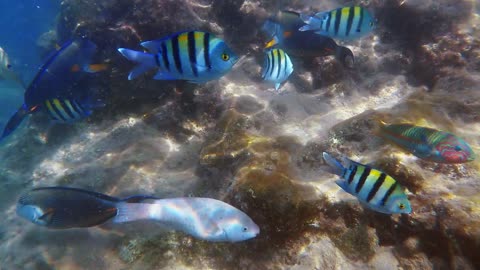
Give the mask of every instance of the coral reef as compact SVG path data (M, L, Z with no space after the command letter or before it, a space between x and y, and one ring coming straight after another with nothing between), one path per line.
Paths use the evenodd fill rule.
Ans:
M480 154L480 91L480 23L472 0L419 1L414 0L360 1L282 1L232 0L213 1L173 0L64 0L57 25L56 40L65 40L74 33L89 36L99 45L98 61L107 61L113 68L101 75L98 87L106 97L107 106L85 121L74 125L50 125L44 115L34 115L1 147L0 207L6 215L0 222L0 260L5 269L395 269L479 269L480 227L480 166L478 162L455 165L440 165L420 160L374 136L378 121L414 123L450 131L464 138ZM107 225L86 230L48 231L26 223L15 216L15 202L20 193L33 186L66 185L86 188L120 197L141 193L161 197L200 196L220 199L246 212L262 229L257 239L239 243L207 243L167 230L159 224ZM294 59L295 73L278 94L258 79L265 39L260 33L261 22L279 8L301 11L328 9L352 3L367 5L379 20L373 36L343 44L352 49L356 58L355 68L348 71L331 58ZM183 29L200 29L220 35L243 58L229 74L219 80L200 85L178 82L153 81L148 75L132 82L125 79L132 66L115 51L119 47L139 48L138 42L157 38ZM363 208L354 197L340 190L322 160L322 151L337 153L384 170L407 188L414 212L410 215L388 216ZM51 47L53 31L39 39L39 47Z

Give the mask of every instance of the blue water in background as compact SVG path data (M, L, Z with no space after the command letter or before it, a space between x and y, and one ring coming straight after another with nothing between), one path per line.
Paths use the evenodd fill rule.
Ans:
M41 53L36 44L39 37L44 33L56 28L55 24L57 15L60 9L60 1L48 0L18 0L12 1L0 0L0 47L4 48L9 56L12 66L27 86L33 78L44 59L41 59ZM23 97L24 89L11 82L0 81L0 89L1 93L0 106L0 129L3 129L6 122L23 102Z

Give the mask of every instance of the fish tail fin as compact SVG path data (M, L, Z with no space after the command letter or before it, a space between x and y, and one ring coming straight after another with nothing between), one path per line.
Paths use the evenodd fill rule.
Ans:
M323 152L323 157L326 163L330 166L332 171L331 172L337 175L342 175L345 169L345 168L338 160L334 158L329 154L327 152Z
M140 220L151 219L150 208L155 206L155 204L143 203L130 203L123 201L116 204L117 209L117 214L112 220L113 223L123 223L135 221Z
M321 27L322 20L318 18L315 16L311 16L304 13L301 13L300 15L300 19L306 24L298 29L298 30L304 32L302 31L306 31L319 30Z
M31 111L27 110L26 106L22 105L9 120L6 125L3 132L1 139L3 139L8 136L21 124L23 120Z
M119 48L118 50L124 57L133 62L138 64L130 73L128 77L129 80L135 79L137 77L141 75L149 70L154 68L158 66L155 59L155 55L138 51L123 48Z
M353 53L349 48L342 46L337 46L336 52L335 56L338 61L342 63L345 67L352 69L353 68L355 63L355 59Z

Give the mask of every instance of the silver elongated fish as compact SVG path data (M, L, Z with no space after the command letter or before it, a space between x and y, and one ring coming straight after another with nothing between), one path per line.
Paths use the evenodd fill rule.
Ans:
M116 223L128 222L138 220L156 220L164 224L173 229L182 231L196 238L216 242L236 242L245 240L256 237L260 231L259 227L244 213L238 209L228 204L221 201L209 198L200 198L187 197L183 198L177 198L156 200L151 203L134 203L136 204L124 203L118 204L118 214L111 220Z

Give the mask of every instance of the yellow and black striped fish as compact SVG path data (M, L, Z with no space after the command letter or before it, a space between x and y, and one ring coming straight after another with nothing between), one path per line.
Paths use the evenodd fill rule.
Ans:
M345 167L337 160L324 151L323 156L326 163L333 169L333 173L339 175L342 179L335 181L342 189L356 197L364 205L371 209L379 212L388 214L405 213L411 213L412 211L410 203L404 189L395 179L383 172L365 165L344 158Z
M303 26L298 30L303 31L314 31L318 34L331 37L345 40L358 38L366 35L374 29L375 22L371 14L365 8L358 6L354 6L350 7L344 7L325 12L320 12L312 16L304 14L300 16L306 25Z
M229 48L223 40L207 32L195 31L188 31L173 34L158 40L147 41L140 44L151 53L146 53L123 48L117 50L130 61L140 64L130 72L128 79L130 80L135 78L149 70L155 68L159 70L153 79L160 80L187 80L193 82L200 83L219 78L228 72L236 62L238 58L234 52Z
M69 123L76 121L89 116L91 114L91 110L86 110L82 105L74 100L64 99L58 99L54 99L46 100L44 103L46 110L53 120L60 122Z
M265 57L263 68L262 77L264 80L272 82L275 84L275 88L277 91L280 87L281 83L288 79L293 71L293 65L289 56L281 49L274 48L276 49L271 49L266 52Z

